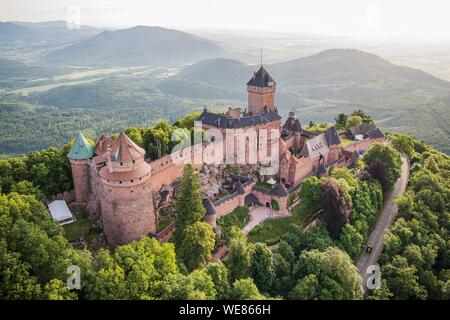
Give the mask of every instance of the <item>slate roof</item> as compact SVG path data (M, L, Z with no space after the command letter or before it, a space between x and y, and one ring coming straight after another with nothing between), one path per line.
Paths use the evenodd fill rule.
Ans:
M248 205L252 203L257 203L259 202L256 196L252 193L248 195L244 198L244 204L247 205Z
M88 142L81 132L78 132L77 137L76 135L75 140L69 153L68 154L68 158L71 160L77 160L88 159L94 156L94 147L88 143Z
M206 211L206 215L214 215L216 213L216 209L214 205L210 199L210 198L207 197L203 199L203 206L205 207Z
M302 130L301 124L300 123L297 117L288 117L288 118L281 129L286 130L290 132L301 132Z
M328 129L327 129L325 133L328 146L335 145L339 145L341 142L340 138L335 128L336 127L332 127Z
M262 87L260 88L271 87L277 84L275 82L273 79L267 71L262 65L260 68L253 76L248 82L247 85L249 86Z
M351 127L350 126L349 130L353 136L360 134L367 135L368 132L377 128L374 124L362 122L360 125Z
M111 152L113 158L112 161L122 161L127 162L136 160L145 156L145 150L132 141L129 137L127 137L123 131L119 135L117 140L113 146Z
M197 119L197 121L201 121L203 124L219 128L231 129L235 129L247 127L251 127L256 125L263 124L276 121L281 119L281 116L275 111L268 109L265 111L256 115L245 116L237 119L231 118L225 115L210 112L205 108L202 113Z
M382 138L386 137L384 135L379 128L376 128L376 129L369 131L367 134L368 137L374 139L378 138Z
M271 194L281 197L285 197L289 195L289 194L283 183L279 183L271 190Z

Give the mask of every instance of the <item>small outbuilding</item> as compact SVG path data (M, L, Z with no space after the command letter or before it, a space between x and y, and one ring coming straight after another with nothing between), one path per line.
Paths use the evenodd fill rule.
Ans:
M68 224L74 222L74 218L70 210L67 205L67 203L63 200L56 200L50 203L49 202L48 208L53 219L59 222L60 225Z

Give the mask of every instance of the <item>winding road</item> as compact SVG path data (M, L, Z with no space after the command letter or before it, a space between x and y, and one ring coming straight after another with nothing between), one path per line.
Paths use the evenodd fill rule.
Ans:
M371 253L368 253L364 250L361 254L357 262L357 270L363 280L363 288L366 292L368 277L372 274L366 274L368 267L372 265L376 265L382 251L384 234L386 230L394 221L398 210L395 199L405 191L409 178L409 169L410 169L408 160L404 157L402 157L402 161L401 176L395 185L393 190L389 193L379 216L376 224L370 236L368 241L373 247Z

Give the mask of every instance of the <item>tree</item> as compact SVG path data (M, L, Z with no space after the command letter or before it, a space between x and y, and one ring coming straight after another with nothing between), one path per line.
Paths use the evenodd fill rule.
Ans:
M184 168L184 172L182 177L181 184L177 191L176 207L177 211L177 230L181 230L187 226L201 220L205 214L205 209L202 202L202 193L199 181L192 165L187 163Z
M163 292L162 283L170 276L178 273L175 256L174 245L169 243L163 244L159 244L155 238L144 237L139 240L132 242L126 245L116 247L115 251L112 255L108 251L101 249L96 260L96 273L90 290L88 295L90 299L149 299L159 297Z
M346 127L347 129L352 127L360 125L363 121L362 117L357 115L353 115L355 116L350 116L347 121Z
M204 222L197 222L188 226L182 231L179 243L177 247L177 252L182 259L184 263L189 270L193 270L204 265L211 259L212 255L211 253L214 248L215 242L215 234L210 225Z
M397 134L393 136L392 136L390 140L391 145L398 151L401 153L405 154L408 158L411 158L414 154L414 145L413 138L407 135L403 134Z
M363 122L368 123L373 123L373 118L371 116L367 115L366 115L364 111L360 109L359 109L352 112L351 116L357 116L361 117Z
M348 116L346 114L342 113L335 118L336 128L339 129L344 129L346 126L348 120Z
M397 255L393 257L392 261L384 266L382 270L383 276L386 280L390 292L394 293L394 298L403 300L410 299L427 299L427 292L418 282L417 270L415 266L409 265L407 259Z
M275 277L275 272L272 253L266 244L260 243L255 243L254 249L252 253L251 264L250 268L252 277L254 279L255 283L259 289L264 292L268 292L271 288L273 281Z
M351 204L346 197L342 188L337 182L330 179L326 179L321 186L320 191L320 202L322 206L327 229L332 239L337 239L344 224L348 222L348 220L351 208Z
M43 193L39 190L39 188L33 186L32 182L26 180L22 180L14 185L11 189L11 192L15 192L24 195L30 195L35 196L36 199L43 201L44 197Z
M197 300L216 299L216 292L213 281L210 275L203 270L196 270L188 275L179 274L171 274L162 281L162 293L161 298L165 300Z
M391 188L388 176L388 171L384 163L379 159L375 159L374 162L373 160L367 170L368 172L371 176L379 181L383 191L385 194Z
M343 228L339 238L338 246L349 254L352 258L356 257L361 250L363 243L363 236L359 233L356 230L352 225L346 224Z
M290 300L313 300L317 298L317 295L320 291L320 286L318 278L315 274L309 274L299 280L288 296Z
M364 296L361 287L361 278L358 273L349 256L344 252L335 247L328 247L325 251L311 250L302 252L294 269L294 276L298 279L297 284L289 296L296 299L311 298L322 300L334 299L335 300L349 300L360 299Z
M231 297L232 299L241 300L263 300L264 296L260 294L260 293L256 285L254 284L253 279L249 278L245 278L245 279L236 280L233 284L232 292L231 293Z
M251 259L253 249L253 245L248 243L247 239L241 232L237 232L233 238L230 242L228 254L224 262L230 271L232 279L240 279L248 277L250 275Z
M205 271L211 278L215 286L217 299L221 300L228 299L230 292L230 275L228 270L221 260L214 263L210 263L205 267Z
M92 272L92 257L89 251L81 250L75 250L63 236L63 230L51 217L43 204L33 196L11 193L7 195L0 195L0 241L2 245L1 254L0 273L4 275L2 282L10 291L7 296L13 295L18 299L27 299L34 298L41 293L42 288L49 282L56 279L66 282L67 277L67 268L72 265L78 265L81 270L82 291L86 289L84 285L89 283L89 277ZM13 270L14 276L8 275Z
M388 190L391 190L401 174L401 169L402 163L400 153L389 145L380 144L376 144L366 152L363 158L366 166L370 168L371 164L377 159L383 163L386 168L387 172ZM374 171L372 174L371 170L368 170L374 178L378 178L374 175L375 173Z
M48 300L76 300L77 296L75 292L71 292L68 288L66 283L62 281L57 279L53 279L44 286L44 291L42 297L43 299Z
M320 189L321 183L320 179L314 176L311 176L303 181L301 187L300 193L301 203L302 209L310 213L314 213L320 209Z

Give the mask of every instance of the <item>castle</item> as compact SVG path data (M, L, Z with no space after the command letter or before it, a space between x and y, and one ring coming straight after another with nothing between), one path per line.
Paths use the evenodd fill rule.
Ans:
M374 143L384 141L384 134L373 125L364 123L343 134L355 140L343 148L340 135L333 126L320 134L303 129L295 113L291 112L283 125L275 103L276 83L262 65L247 83L248 99L248 109L231 108L224 114L214 113L205 108L197 120L202 122L203 129L215 128L226 134L227 129L240 129L244 130L279 129L281 133L278 140L279 168L277 173L268 178L274 183L271 188L264 187L250 175L228 174L227 178L231 181L232 189L226 196L218 197L217 177L224 174L226 166L196 165L196 169L202 172L201 180L205 194L204 205L206 209L205 221L215 228L217 218L229 213L238 206L262 205L276 209L280 214L287 211L289 193L297 188L302 180L311 175L326 175L330 167L342 167L352 165L359 156ZM71 164L76 202L86 203L90 213L99 213L107 241L112 245L126 244L145 235L158 236L159 241L166 241L172 233L168 232L158 235L159 207L163 204L169 202L183 173L183 164L174 163L170 154L153 161L146 159L144 150L121 132L116 140L102 134L97 140L95 146L91 146L81 133L77 135L68 156ZM260 168L258 164L247 166L251 174L257 172Z

